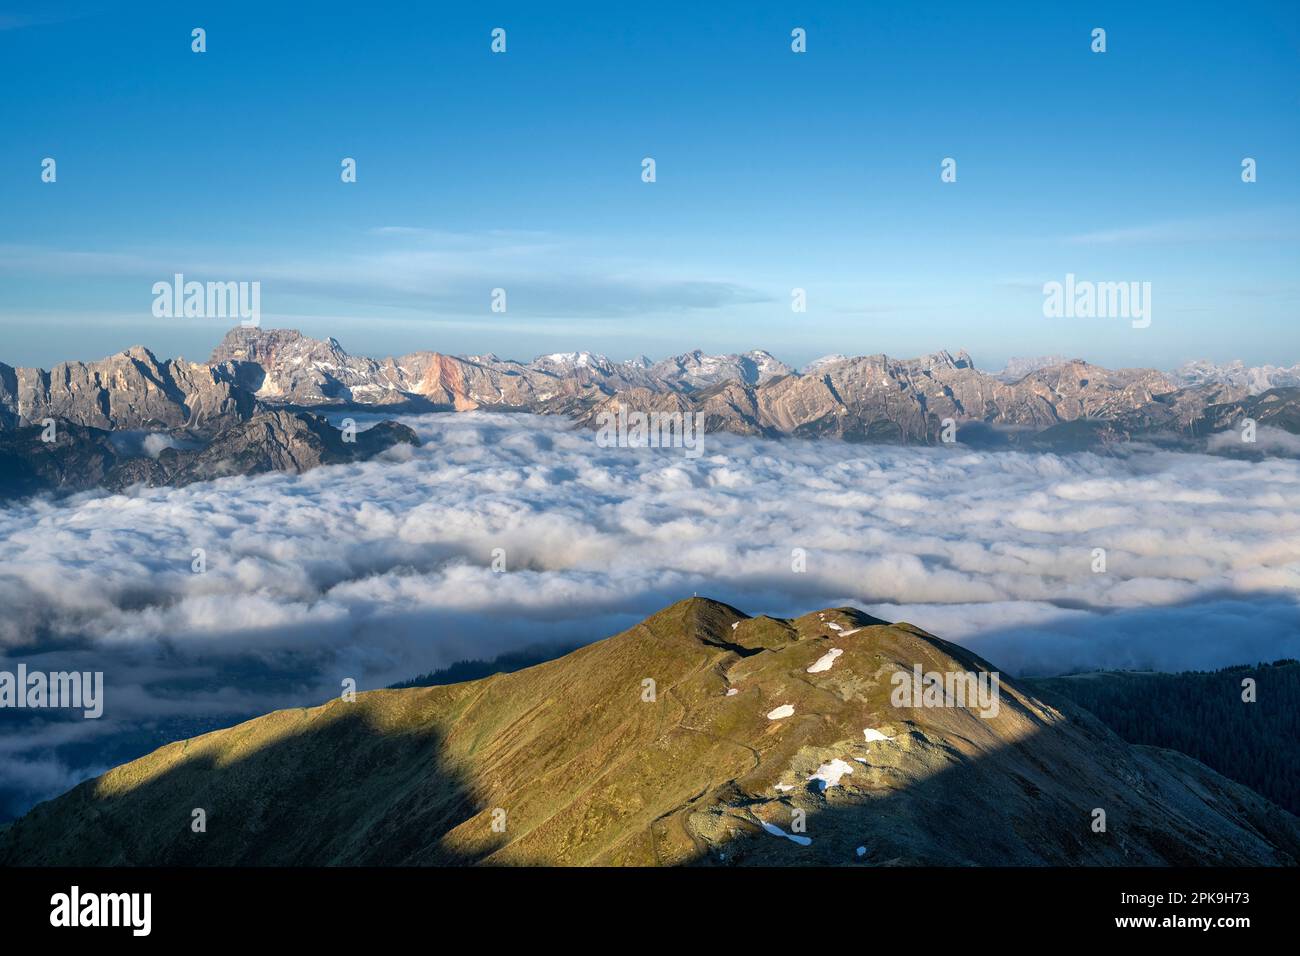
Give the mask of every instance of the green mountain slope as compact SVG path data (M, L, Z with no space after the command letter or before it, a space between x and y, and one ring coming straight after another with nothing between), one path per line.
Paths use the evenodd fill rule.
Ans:
M985 718L972 706L894 707L890 676L899 671L989 671L994 668L962 649L905 624L887 625L848 608L816 612L792 621L750 617L717 602L694 598L674 605L623 633L538 666L455 685L375 691L312 708L280 712L160 749L37 807L0 836L0 862L8 864L723 864L1293 864L1300 855L1300 821L1252 792L1177 753L1129 745L1069 703L1048 704L1003 681L998 714ZM206 833L190 829L195 807L207 813ZM1106 833L1091 829L1096 808L1106 811Z

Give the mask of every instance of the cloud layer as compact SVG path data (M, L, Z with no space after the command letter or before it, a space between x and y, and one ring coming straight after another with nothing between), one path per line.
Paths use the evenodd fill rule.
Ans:
M113 734L197 732L206 720L322 701L349 676L366 690L468 658L487 658L527 644L576 644L615 633L664 605L698 591L754 613L790 614L847 603L966 644L1011 674L1107 667L1199 668L1300 654L1300 462L1250 462L1137 450L1123 457L1029 455L708 436L704 456L691 461L675 450L602 448L562 419L473 413L405 418L427 443L376 462L112 496L84 495L62 504L39 500L1 510L0 665L107 671L106 720L68 722L0 714L0 789L44 791L106 761L97 740ZM494 548L504 551L505 573L492 571ZM794 572L794 548L805 551L806 572ZM202 549L206 570L193 573L194 549ZM1094 572L1098 548L1105 550L1105 572Z

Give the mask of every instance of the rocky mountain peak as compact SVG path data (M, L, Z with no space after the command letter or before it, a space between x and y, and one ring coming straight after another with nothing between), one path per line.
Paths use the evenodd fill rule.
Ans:
M967 369L974 368L974 362L965 350L959 350L956 356L946 350L942 350L913 360L897 360L902 364L928 369Z

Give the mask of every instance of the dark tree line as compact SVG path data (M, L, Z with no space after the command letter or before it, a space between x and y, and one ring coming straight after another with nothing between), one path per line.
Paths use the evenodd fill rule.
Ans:
M445 685L480 679L498 673L509 673L552 660L572 651L574 647L566 645L561 647L530 646L518 651L510 652L489 660L477 659L461 660L441 669L390 685L390 689Z

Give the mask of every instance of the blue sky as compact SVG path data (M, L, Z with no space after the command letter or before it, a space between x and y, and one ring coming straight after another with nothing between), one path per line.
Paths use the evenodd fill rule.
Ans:
M51 3L7 5L0 17L0 361L16 365L96 358L140 342L165 355L204 358L231 321L152 317L152 285L179 272L198 281L261 281L263 324L337 336L350 351L382 355L420 349L519 357L583 347L618 357L763 347L794 363L829 352L911 354L966 347L982 367L998 368L1008 356L1063 353L1110 365L1170 366L1191 357L1300 363L1300 4L1287 2L1041 3L382 4ZM1151 282L1153 322L1044 317L1042 284L1071 274L1096 281ZM358 182L340 183L341 158L357 159ZM492 28L507 29L507 54L489 52ZM791 53L790 30L807 29L808 53ZM1241 183L1241 159L1258 160L1258 183ZM190 30L206 28L208 52L191 53ZM957 159L957 183L939 181L942 158ZM1107 29L1107 53L1090 52L1092 28ZM507 314L489 311L495 287L507 289ZM41 183L40 163L56 158L58 182ZM794 287L807 289L807 313L790 311ZM656 159L657 182L640 181L644 156Z

